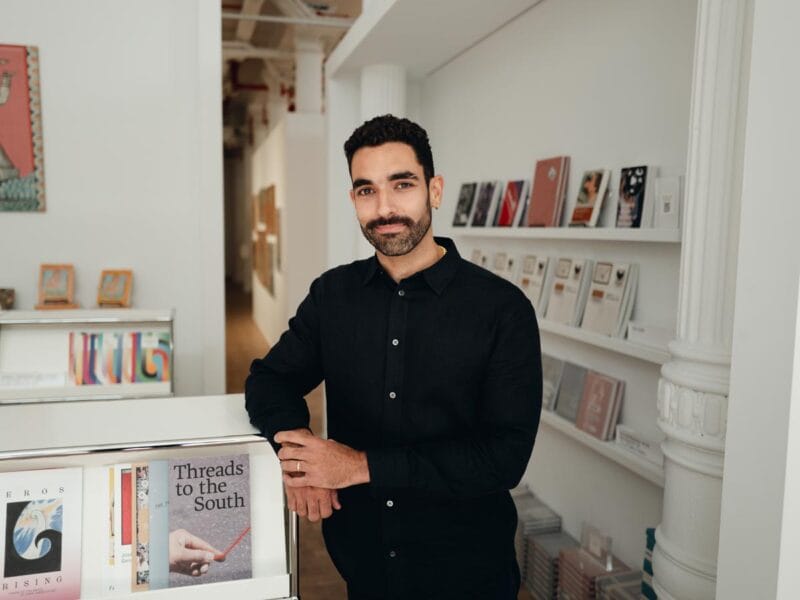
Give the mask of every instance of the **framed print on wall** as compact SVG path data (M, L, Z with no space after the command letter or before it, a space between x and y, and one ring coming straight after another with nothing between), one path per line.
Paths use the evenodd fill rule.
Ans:
M33 212L45 210L44 166L38 48L34 46L0 45L0 211L24 211Z
M129 307L132 287L132 279L133 277L132 270L103 270L100 279L97 301L99 306L104 307Z
M69 264L42 264L40 268L39 285L37 309L55 309L78 308L74 301L74 267Z

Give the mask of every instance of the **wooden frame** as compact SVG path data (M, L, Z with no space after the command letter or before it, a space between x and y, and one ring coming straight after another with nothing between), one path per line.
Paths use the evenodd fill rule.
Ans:
M120 270L102 270L98 287L97 300L98 306L125 307L129 307L132 287L133 273L131 269L124 269Z
M38 301L37 309L54 309L77 308L78 305L74 303L74 267L70 264L41 264L40 268L38 292Z

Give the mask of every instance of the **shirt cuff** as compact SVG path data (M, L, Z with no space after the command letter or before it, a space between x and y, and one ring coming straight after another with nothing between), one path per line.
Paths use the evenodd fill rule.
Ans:
M408 459L406 450L402 448L383 448L366 451L370 480L370 485L373 489L380 488L409 488L410 477Z

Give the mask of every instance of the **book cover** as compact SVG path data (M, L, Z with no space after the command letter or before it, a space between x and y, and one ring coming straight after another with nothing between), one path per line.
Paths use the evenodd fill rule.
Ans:
M148 583L150 591L169 587L169 551L168 547L169 535L169 465L167 460L150 461L148 468L149 532L149 579Z
M583 175L575 207L569 224L573 226L596 226L607 189L610 176L610 171L603 169L599 170L587 171Z
M464 183L461 187L454 217L453 226L466 226L469 222L470 217L472 213L477 185L476 183Z
M588 278L586 274L592 267L592 262L587 259L581 260L561 257L557 261L546 310L546 318L554 322L572 326L578 325L585 305Z
M543 386L543 393L542 408L548 410L553 410L561 381L564 365L564 361L546 354L542 354L541 358L542 364Z
M569 156L560 156L537 161L533 179L530 203L528 211L528 226L536 226L557 227L560 223L569 165Z
M145 591L149 589L149 529L149 465L145 463L132 464L131 494L132 518L132 551L131 592Z
M148 382L165 382L170 380L171 374L171 341L169 332L133 332L126 334L125 346L129 351L129 357L131 361L128 376L132 377L131 383Z
M471 226L486 226L489 221L490 215L495 194L495 189L499 183L492 181L481 183L476 200L471 222Z
M654 188L654 194L655 198L654 207L654 228L663 229L671 229L675 230L680 229L680 212L682 181L680 176L674 176L672 177L659 177L655 179Z
M584 382L587 370L583 367L567 362L565 362L563 370L556 403L556 411L559 415L575 424L583 394Z
M484 268L487 266L488 258L481 248L477 248L472 251L470 259L471 262L476 265Z
M515 261L512 256L505 252L498 252L494 255L491 272L509 281L513 281L515 270Z
M82 471L78 468L0 473L0 531L4 532L0 547L0 565L2 572L0 579L0 600L16 600L20 598L43 597L53 600L73 600L80 597L81 573Z
M169 525L170 570L168 584L169 588L208 583L250 578L252 574L250 516L249 455L241 454L224 456L198 457L170 460L168 465L169 481L168 519ZM214 558L210 561L197 562L192 552L176 554L176 549L199 549L207 552Z
M645 211L646 191L648 172L648 166L627 167L621 170L616 222L617 228L638 228L651 225L642 219Z
M496 225L505 227L513 225L515 217L523 199L524 184L524 180L513 180L508 182L505 188L499 211Z
M615 410L615 406L617 399L617 391L620 381L593 371L588 371L585 378L584 389L575 425L580 429L602 440L609 439L610 422Z
M546 310L548 297L545 291L545 286L549 264L549 257L538 257L534 255L527 255L523 257L520 272L517 283L531 302L537 315L544 315Z
M627 311L627 300L631 300L629 288L631 265L618 263L598 262L594 267L591 285L581 325L582 329L609 336L620 336L624 331L623 321Z
M516 223L514 224L518 227L526 227L528 224L528 212L530 204L531 190L531 180L527 178L524 182L520 203L517 212Z

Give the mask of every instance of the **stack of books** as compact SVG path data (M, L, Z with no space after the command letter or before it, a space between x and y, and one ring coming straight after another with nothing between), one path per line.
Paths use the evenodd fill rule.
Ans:
M561 531L561 517L543 502L529 492L512 495L518 512L518 526L515 539L515 544L522 580L526 581L529 574L527 569L531 550L528 541L532 536Z
M595 600L597 596L597 588L596 584L599 577L611 574L631 571L626 565L614 557L609 556L610 564L603 564L581 547L561 549L559 556L559 600Z
M557 600L558 594L559 552L564 549L578 547L578 541L565 532L547 534L532 536L528 541L528 562L526 570L528 577L524 581L534 600Z
M646 540L647 540L645 556L643 564L644 572L641 584L641 598L648 600L656 600L657 596L652 586L653 570L653 551L656 543L655 532L655 528L648 528L646 531Z
M598 577L596 581L597 600L641 600L641 590L642 574L637 571L628 571L630 572L617 573Z

